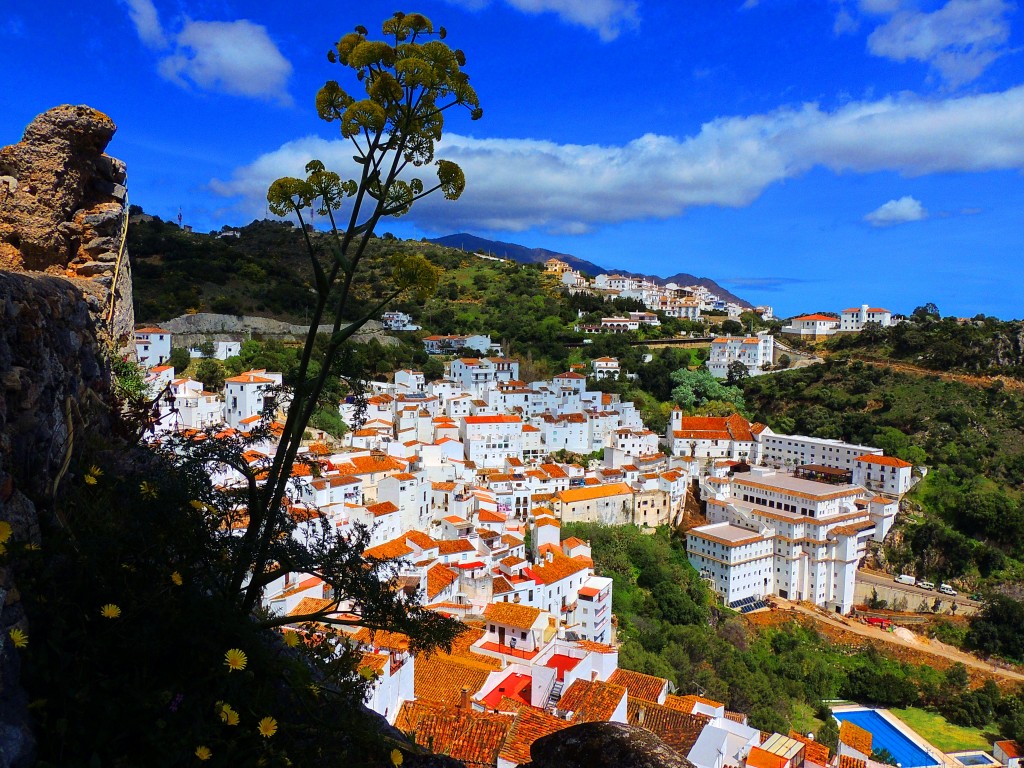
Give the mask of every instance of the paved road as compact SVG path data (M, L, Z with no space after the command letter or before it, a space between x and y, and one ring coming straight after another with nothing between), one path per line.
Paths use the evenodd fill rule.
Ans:
M940 612L948 610L952 602L957 604L957 615L972 615L980 609L982 604L963 595L952 597L940 593L936 590L925 590L918 587L901 584L894 582L894 577L888 574L860 569L857 573L856 596L863 600L870 598L873 590L877 590L879 598L887 600L891 606L893 601L905 597L910 611L915 611L923 600L931 607L936 597L941 601Z

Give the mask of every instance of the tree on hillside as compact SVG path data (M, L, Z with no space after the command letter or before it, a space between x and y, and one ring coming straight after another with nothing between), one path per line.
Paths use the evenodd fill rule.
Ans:
M739 386L743 380L749 378L749 371L746 365L742 362L738 360L733 360L727 367L726 384L729 386Z
M672 391L672 399L684 409L693 412L713 402L729 403L738 411L742 412L746 409L742 392L738 387L726 385L705 369L691 371L682 367L671 374L671 379L677 385Z
M227 463L247 480L240 500L210 495L217 510L244 508L248 518L242 535L226 543L230 551L230 572L225 590L227 599L247 614L258 607L263 589L287 573L310 574L323 580L331 601L307 615L263 618L264 627L307 621L334 625L353 624L408 633L415 647L447 646L458 633L458 623L417 606L413 599L390 587L395 567L386 561L362 559L367 536L341 537L328 525L319 526L302 544L290 534L295 528L287 495L306 427L317 410L337 406L329 381L336 380L352 335L402 295L422 303L437 286L439 270L420 254L393 253L382 299L367 304L356 320L344 327L343 318L360 299L361 264L380 218L406 214L415 202L436 191L452 201L460 197L466 182L457 164L433 156L442 134L445 113L455 107L466 108L474 120L481 116L478 99L463 69L465 55L442 42L446 32L421 15L397 13L383 23L383 40L371 40L362 26L343 37L328 53L329 62L340 66L365 95L354 98L332 79L316 95L318 117L337 126L354 153L355 174L347 179L315 159L305 166L306 178L285 177L272 182L267 197L272 214L297 217L312 268L315 299L309 320L312 330L325 323L332 329L327 336L308 333L289 378L287 418L273 431L280 435L274 458L254 465L241 459L243 451L255 440L270 438L273 408L265 409L263 423L246 439L202 441L192 447L191 462L204 464ZM307 226L314 213L328 228L322 235ZM419 176L432 164L437 180L426 182ZM333 616L344 605L347 618Z

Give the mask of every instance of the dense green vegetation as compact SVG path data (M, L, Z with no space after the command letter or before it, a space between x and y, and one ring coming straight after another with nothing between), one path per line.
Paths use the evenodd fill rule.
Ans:
M1019 320L1005 321L980 315L968 320L950 317L941 318L935 305L927 305L916 310L909 320L886 329L871 322L860 334L834 336L825 346L833 351L865 354L910 362L933 370L1024 376L1024 322Z

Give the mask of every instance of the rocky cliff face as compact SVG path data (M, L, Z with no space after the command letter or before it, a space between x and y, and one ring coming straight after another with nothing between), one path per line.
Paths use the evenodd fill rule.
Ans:
M134 354L130 267L121 247L125 215L124 164L102 153L116 128L109 118L87 107L62 106L35 118L20 143L0 149L0 520L7 556L0 558L0 768L27 766L33 762L35 749L27 698L20 685L20 652L12 645L10 632L15 628L30 634L16 581L19 563L10 553L40 542L39 516L45 512L68 460L89 430L110 431L109 413L101 404L110 382L105 349L112 344Z
M37 116L26 129L20 142L0 149L0 270L23 272L43 272L92 283L82 291L98 297L94 315L99 336L115 345L122 353L134 355L134 318L130 264L123 240L127 217L126 164L103 153L117 128L110 118L87 106L62 105Z

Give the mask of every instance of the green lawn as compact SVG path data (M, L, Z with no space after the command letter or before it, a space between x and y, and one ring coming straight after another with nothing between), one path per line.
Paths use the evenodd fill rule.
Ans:
M918 708L913 707L904 709L890 708L891 712L925 739L943 752L952 752L968 750L992 750L992 739L984 730L970 727L962 727L949 723L942 715Z
M803 702L796 702L793 706L793 712L791 720L792 729L802 734L813 733L817 733L820 728L823 724L821 720L815 717L815 709Z

